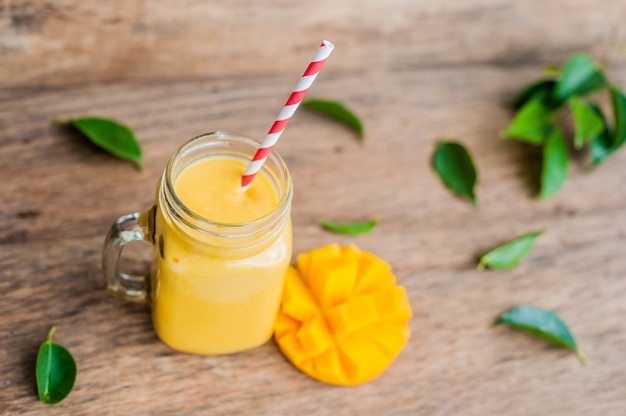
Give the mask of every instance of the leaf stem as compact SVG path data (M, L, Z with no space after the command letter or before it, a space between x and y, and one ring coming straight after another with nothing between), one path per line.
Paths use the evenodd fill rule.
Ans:
M588 363L588 359L587 358L579 349L575 350L576 355L583 364L587 364Z
M48 341L51 342L52 342L52 337L56 330L56 327L54 326L52 326L49 331L48 336Z

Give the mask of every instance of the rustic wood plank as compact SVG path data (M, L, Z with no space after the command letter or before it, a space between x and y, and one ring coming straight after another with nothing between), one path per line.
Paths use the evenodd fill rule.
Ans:
M300 72L304 53L308 59L315 44L325 38L333 40L342 52L332 59L343 72L384 71L388 69L480 64L488 62L503 66L513 66L542 63L555 56L561 59L580 48L601 53L626 13L626 3L622 0L582 0L573 5L563 1L527 0L519 4L504 0L442 2L437 0L343 1L322 0L307 3L259 2L252 0L242 0L211 4L198 0L139 0L105 1L58 0L54 1L1 0L0 8L0 86L37 85L62 85L109 80L150 80L228 77L247 76L252 69L260 75Z
M585 413L618 414L626 402L620 388L626 381L622 355L626 345L624 259L620 252L626 235L624 154L619 154L592 174L575 165L565 189L555 198L540 202L530 197L524 170L537 165L531 148L496 138L510 114L501 103L511 95L512 81L532 78L534 71L485 67L467 69L404 71L382 80L377 74L354 76L331 75L319 80L315 95L340 97L367 120L367 142L361 146L347 129L305 111L298 114L279 145L291 168L297 189L294 204L295 250L302 251L330 241L354 242L390 261L408 291L414 311L411 342L395 364L375 382L352 388L329 387L307 378L288 364L272 342L256 350L228 357L199 357L171 352L152 333L148 308L110 298L100 285L100 251L104 234L115 216L150 206L156 182L170 152L182 141L209 128L236 129L258 135L264 131L282 97L275 94L286 86L281 78L94 86L35 91L30 89L6 91L0 117L1 270L0 289L5 299L0 303L2 344L0 401L8 413L38 414L43 410L34 393L32 367L36 349L51 324L58 325L57 340L71 348L81 367L76 389L65 403L45 411L54 414L120 413L126 411L155 414L210 411L215 414L249 414L252 408L260 414L404 414L492 414ZM85 114L104 114L123 120L136 130L145 152L146 169L141 173L49 123L53 119ZM489 329L489 323L502 311L518 303L531 303L555 309L568 321L592 363L583 368L572 355L505 328ZM429 158L438 135L461 138L475 154L480 169L479 210L452 197L430 171ZM526 261L512 272L483 273L473 270L478 253L524 231L538 228L548 229ZM357 238L336 237L317 228L316 218L324 216L339 220L361 219L380 214L382 224L370 235ZM405 85L416 85L415 93L406 94ZM458 99L449 100L453 88Z

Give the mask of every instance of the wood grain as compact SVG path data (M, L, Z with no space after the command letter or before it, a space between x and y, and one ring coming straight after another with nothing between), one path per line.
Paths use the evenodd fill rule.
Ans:
M625 1L539 2L374 2L335 4L337 16L323 11L329 2L314 3L312 15L281 3L234 2L230 6L189 1L182 6L148 7L140 2L79 2L57 1L45 19L2 31L2 65L0 102L0 414L103 415L133 414L146 415L195 414L234 415L623 415L626 408L626 256L626 150L590 173L579 159L573 161L565 188L554 198L539 201L532 196L528 172L540 168L540 154L530 146L497 138L511 116L506 104L522 85L535 78L545 64L558 62L574 50L586 50L607 36ZM101 248L110 223L120 215L150 207L158 178L171 152L185 140L209 130L234 130L261 137L286 97L324 28L348 41L339 44L310 94L342 100L365 120L366 140L362 146L346 128L305 110L299 110L277 147L294 174L294 252L301 252L329 242L355 243L387 260L407 290L414 312L409 345L381 377L360 387L340 388L318 383L291 367L272 342L252 351L224 357L202 357L174 352L161 343L152 331L148 307L111 298L101 284ZM49 121L87 114L109 116L123 121L134 129L144 149L145 169L141 172ZM570 353L510 329L488 327L498 314L520 303L553 309L568 323L590 363L585 367ZM68 347L79 363L77 386L66 401L52 407L37 402L34 375L35 355L50 326L57 325L56 341ZM430 169L430 158L438 136L461 140L473 154L479 170L478 210L449 194ZM478 272L475 267L478 254L517 235L539 228L546 230L526 260L510 272ZM377 215L382 220L373 233L355 238L332 235L316 225L320 216L339 221L363 220ZM122 36L131 18L104 25L107 14L142 17L154 39L170 41L141 55L135 38ZM40 51L58 44L57 61L84 63L21 78L28 61L43 69L50 57ZM95 53L72 44L71 30L107 39L98 65ZM188 40L220 32L233 47L204 48ZM608 73L619 85L626 86L626 58L615 53ZM34 10L33 16L53 2L25 2L5 0L3 10ZM7 49L7 36L32 42L28 48ZM252 52L245 38L268 41L273 46ZM157 63L178 47L183 58ZM283 34L287 28L302 27L302 33L288 39ZM147 58L145 72L124 73ZM199 57L219 59L220 65L197 64ZM135 267L141 267L146 251L138 248ZM69 26L52 29L61 14ZM224 21L220 31L208 23ZM360 41L374 39L373 49ZM290 44L285 55L280 42Z
M562 1L527 0L520 2L501 0L459 1L419 0L360 0L296 2L241 0L207 3L201 0L123 0L98 1L68 0L0 0L0 86L61 85L109 80L170 80L248 76L251 70L260 75L301 73L302 53L309 59L315 46L324 38L331 39L342 53L332 58L336 66L345 73L379 70L468 65L490 63L501 66L512 66L543 63L558 50L557 59L580 49L601 49L610 41L612 30L618 29L626 13L625 0L582 0L572 4Z

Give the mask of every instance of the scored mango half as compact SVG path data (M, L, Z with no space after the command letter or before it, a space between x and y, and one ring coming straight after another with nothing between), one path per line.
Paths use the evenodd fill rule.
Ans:
M381 374L391 363L406 344L410 335L408 323L413 314L404 288L397 285L389 265L379 258L352 245L342 248L336 244L329 244L297 256L296 267L288 267L280 308L275 323L275 338L280 349L293 365L315 379L335 385L354 385L366 382Z

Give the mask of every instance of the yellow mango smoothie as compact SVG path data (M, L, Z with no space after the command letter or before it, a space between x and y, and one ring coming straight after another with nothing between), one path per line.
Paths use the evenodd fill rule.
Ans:
M245 193L241 189L241 178L247 166L244 158L221 153L196 158L172 175L173 196L157 198L154 220L154 241L157 252L150 281L150 297L155 330L162 341L177 350L200 354L226 354L250 349L265 343L271 336L287 268L291 259L292 235L289 207L269 227L263 219L273 213L281 203L280 198L281 193L272 177L261 170ZM179 205L178 209L168 208L171 200ZM210 225L198 227L198 223Z

